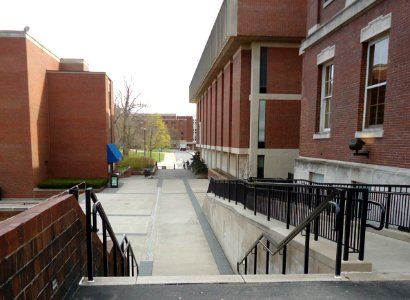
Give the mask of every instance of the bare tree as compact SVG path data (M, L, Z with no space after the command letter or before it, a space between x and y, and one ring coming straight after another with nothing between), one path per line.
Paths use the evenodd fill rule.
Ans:
M116 112L115 122L117 142L123 150L124 156L128 156L129 150L132 146L135 134L138 129L137 114L141 109L148 105L136 101L141 94L134 95L134 86L133 82L126 79L124 79L124 88L117 93L115 100L115 114Z

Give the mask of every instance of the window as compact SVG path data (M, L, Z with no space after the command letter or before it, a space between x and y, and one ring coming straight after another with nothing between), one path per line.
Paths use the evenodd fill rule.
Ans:
M257 178L264 178L264 155L258 155L257 158Z
M320 183L324 183L324 174L323 174L312 172L309 173L309 178L311 182Z
M331 103L333 91L334 73L334 67L333 62L323 65L322 72L322 83L321 102L320 125L320 131L323 132L330 131L331 119Z
M266 109L266 101L264 100L260 100L259 103L259 109L258 128L258 148L265 148L265 129Z
M384 112L385 98L388 63L388 54L389 38L387 37L370 44L368 49L367 72L367 77L365 95L365 111L364 126L365 128L382 127L384 120Z
M262 93L266 93L267 91L267 64L268 48L266 47L261 47L260 50L260 85L259 92Z

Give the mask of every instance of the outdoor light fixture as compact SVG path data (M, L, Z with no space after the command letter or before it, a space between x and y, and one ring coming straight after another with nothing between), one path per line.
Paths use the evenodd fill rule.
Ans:
M369 157L369 153L368 151L364 152L359 152L363 147L366 143L361 139L360 138L356 138L352 140L351 141L349 145L350 150L355 151L353 154L355 156L364 156Z

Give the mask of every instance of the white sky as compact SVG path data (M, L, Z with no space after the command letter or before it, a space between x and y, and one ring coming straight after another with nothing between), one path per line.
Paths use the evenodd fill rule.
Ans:
M132 78L136 94L141 93L139 100L150 105L144 112L175 113L182 115L195 113L195 105L189 103L189 85L223 0L94 0L3 0L0 11L0 30L22 30L26 25L30 27L29 34L36 39L60 58L83 58L89 63L90 71L105 71L113 81L116 90L123 87L123 77Z

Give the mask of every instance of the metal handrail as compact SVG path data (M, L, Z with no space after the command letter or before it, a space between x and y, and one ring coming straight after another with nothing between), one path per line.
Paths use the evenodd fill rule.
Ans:
M86 188L86 220L87 242L87 267L88 281L93 281L94 273L93 262L93 256L92 233L98 232L97 223L97 215L99 215L102 221L103 232L103 256L104 276L108 276L108 265L107 232L113 243L114 259L114 276L117 276L117 251L120 257L122 276L127 276L129 275L134 276L134 267L136 267L137 271L136 275L138 276L139 272L138 264L133 250L128 238L124 235L120 244L110 223L101 203L97 198L92 188ZM93 204L91 209L91 200ZM131 266L130 263L130 257L131 259ZM93 222L91 224L91 218Z
M343 221L344 201L341 201L340 205L333 201L332 201L341 191L334 188L331 193L327 195L326 200L317 206L298 226L291 231L287 237L278 244L270 237L263 233L252 245L241 260L237 261L237 267L238 273L240 273L239 266L245 262L245 275L247 271L247 259L253 250L255 254L254 265L254 272L256 275L257 255L257 247L261 242L263 238L267 239L268 243L272 243L276 248L275 252L270 251L269 247L263 246L267 249L269 254L273 256L283 250L284 252L284 258L282 268L282 273L285 274L286 270L286 247L294 238L306 228L305 245L305 273L308 273L309 242L310 228L311 223L314 222L321 213L330 206L334 206L336 211L336 217L337 223L334 229L337 233L337 241L336 258L335 275L340 277L341 271L342 248L343 232ZM266 269L268 272L268 265Z

